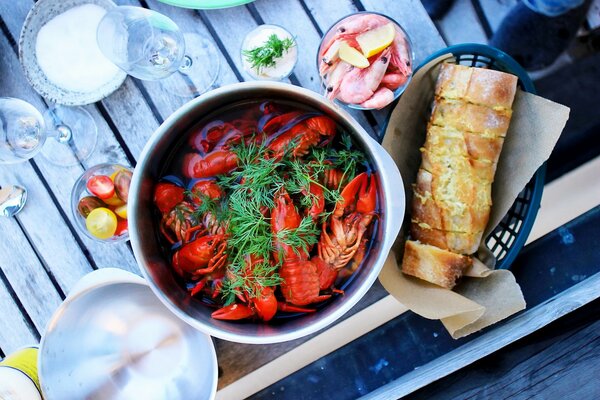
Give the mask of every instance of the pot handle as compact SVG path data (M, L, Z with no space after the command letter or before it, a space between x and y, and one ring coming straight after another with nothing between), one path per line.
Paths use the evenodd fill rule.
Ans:
M406 199L403 180L397 165L387 151L377 142L376 147L380 161L381 168L380 175L381 183L386 203L391 204L391 207L386 207L384 218L385 222L384 231L385 233L382 245L382 252L386 257L389 252L399 233L405 216Z

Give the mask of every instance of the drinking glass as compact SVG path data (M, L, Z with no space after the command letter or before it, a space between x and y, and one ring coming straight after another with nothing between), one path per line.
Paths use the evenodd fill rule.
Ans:
M118 6L108 11L100 22L97 31L97 39L100 49L107 58L130 75L139 79L155 81L160 80L163 87L173 94L184 97L195 97L207 91L215 82L219 71L219 55L213 44L205 38L195 33L182 33L174 21L162 14L145 8L129 6Z
M91 115L84 109L80 107L69 107L57 106L49 109L42 115L34 106L20 99L5 97L0 97L0 164L8 164L22 162L34 157L40 150L44 157L54 164L62 166L76 165L89 157L95 147L97 139L97 127Z

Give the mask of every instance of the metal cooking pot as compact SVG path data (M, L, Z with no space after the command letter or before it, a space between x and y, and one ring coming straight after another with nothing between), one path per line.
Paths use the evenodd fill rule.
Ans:
M310 334L327 326L339 318L358 302L375 281L379 273L402 224L405 208L405 197L402 180L398 168L384 149L344 110L312 91L288 84L272 82L246 82L226 86L209 92L187 103L171 115L156 131L147 143L135 169L129 195L128 209L130 238L134 253L143 274L156 295L174 313L192 326L213 336L235 342L260 344L281 342L298 338ZM334 119L341 127L349 133L366 154L377 174L380 204L380 217L374 237L374 244L363 264L353 275L353 281L346 287L343 295L337 296L328 304L317 312L298 317L273 320L268 323L247 321L240 322L214 320L210 315L213 310L190 296L178 282L158 242L157 227L153 210L153 189L174 148L190 128L206 115L232 103L252 99L263 100L267 99L291 101L317 109Z

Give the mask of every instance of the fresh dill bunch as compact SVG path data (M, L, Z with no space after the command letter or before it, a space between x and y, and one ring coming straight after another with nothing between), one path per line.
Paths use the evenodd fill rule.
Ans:
M261 70L264 68L275 66L277 58L281 58L283 54L288 52L295 44L295 40L291 38L280 39L276 34L272 34L263 45L249 50L244 50L243 54L247 61L251 64L251 68L255 69L260 74Z
M213 215L218 222L227 222L229 218L228 200L226 198L220 199L214 199L202 193L195 193L190 196L199 200L198 204L196 204L193 214L192 214L196 220L201 220L207 212Z
M357 175L357 166L366 164L366 158L362 152L355 149L354 148L351 138L347 133L343 133L340 138L340 143L342 144L343 148L339 150L331 148L327 149L327 159L330 160L332 168L340 168L343 172L343 178L340 183L347 179L351 179Z
M265 287L271 287L279 285L283 281L276 270L281 266L278 264L271 264L268 260L254 263L251 274L248 271L245 262L230 265L229 270L228 279L223 282L222 290L224 301L224 305L228 305L233 303L238 295L245 295L246 293L251 297L259 297Z
M268 259L273 247L272 242L270 221L261 211L262 206L255 197L248 197L243 191L238 189L231 194L229 203L230 213L230 230L231 236L228 241L228 245L232 248L233 261L240 259L246 255L253 255Z
M310 216L306 216L301 221L298 227L293 229L285 228L275 234L276 239L283 244L288 245L298 254L302 251L307 252L313 245L317 243L320 232L315 223Z

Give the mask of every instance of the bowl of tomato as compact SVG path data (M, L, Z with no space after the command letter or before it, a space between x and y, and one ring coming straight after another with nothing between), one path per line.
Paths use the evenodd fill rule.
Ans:
M112 243L122 242L129 239L127 213L127 203L132 174L131 169L122 165L106 163L94 166L85 171L77 180L72 190L71 199L71 210L77 226L86 236L98 241Z

